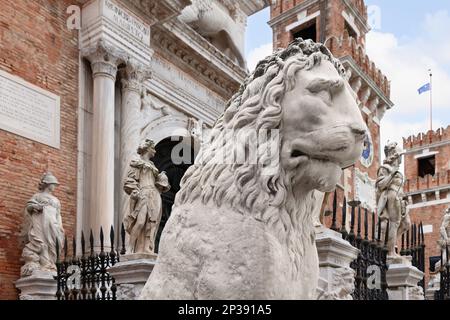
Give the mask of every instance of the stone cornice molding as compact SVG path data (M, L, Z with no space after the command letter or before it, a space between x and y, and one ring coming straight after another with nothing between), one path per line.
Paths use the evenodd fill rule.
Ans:
M119 71L122 87L124 90L128 90L135 91L141 93L144 82L152 78L152 74L151 69L143 64L129 58L126 63L125 67L121 68Z
M180 30L181 27L171 21L169 25L164 24L161 29L153 29L152 36L153 45L160 48L165 55L169 54L174 58L172 62L177 64L180 68L189 68L190 72L207 86L221 95L228 99L236 92L243 81L246 75L245 71L230 60L206 40L192 30L193 34L185 30ZM187 28L191 28L184 24Z
M111 78L115 81L117 74L117 69L118 65L126 61L126 57L125 53L108 44L101 39L97 44L91 47L85 48L81 50L81 55L85 58L90 61L94 78L95 76L106 76Z
M224 54L207 40L188 25L177 19L172 20L172 21L165 23L165 27L183 40L189 45L193 46L193 49L201 54L213 55L210 57L205 57L213 62L216 63L228 73L239 81L242 81L246 75L246 71L236 63L231 60Z

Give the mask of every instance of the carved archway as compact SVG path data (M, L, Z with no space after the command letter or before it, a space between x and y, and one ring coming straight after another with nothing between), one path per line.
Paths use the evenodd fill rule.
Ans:
M170 216L176 195L180 188L180 181L189 167L194 163L195 157L198 151L193 139L189 137L169 137L159 142L156 146L156 155L152 160L160 171L166 171L171 187L170 191L161 195L162 199L162 218L156 238L155 247L155 252L158 252L160 237L166 223ZM175 164L172 158L172 151L177 145L177 152L181 142L184 146L179 154L183 160L181 164ZM185 155L183 154L183 150L190 150L190 155Z

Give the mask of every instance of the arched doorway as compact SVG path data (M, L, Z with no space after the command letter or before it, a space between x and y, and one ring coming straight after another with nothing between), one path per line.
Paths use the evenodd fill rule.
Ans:
M170 216L176 195L180 188L180 183L182 178L189 167L193 164L197 153L194 141L192 138L173 137L169 137L158 143L156 147L156 155L152 160L156 166L161 171L165 171L168 177L171 187L170 191L161 195L162 199L162 217L155 243L155 252L158 252L160 237L166 223ZM177 153L183 160L181 164L175 164L172 160L172 151L177 146L177 151L180 149ZM186 155L182 154L187 150L190 150L190 154ZM184 148L178 148L181 144L185 144Z

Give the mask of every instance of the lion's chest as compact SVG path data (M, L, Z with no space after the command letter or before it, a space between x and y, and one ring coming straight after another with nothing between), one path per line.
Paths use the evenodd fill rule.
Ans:
M171 265L177 265L184 270L189 270L184 275L191 278L192 285L202 292L204 298L212 298L229 299L246 297L250 299L258 298L283 299L305 299L309 298L308 294L317 283L315 269L317 268L316 249L314 245L303 246L301 250L293 248L286 243L280 242L267 226L254 219L231 210L220 210L216 208L194 207L187 208L183 206L175 209L163 235L161 252L166 254L160 259L169 259Z

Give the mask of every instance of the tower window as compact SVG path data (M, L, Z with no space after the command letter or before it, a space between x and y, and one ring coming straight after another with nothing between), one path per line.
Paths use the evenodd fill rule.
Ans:
M435 157L434 155L429 157L418 159L418 175L423 178L427 175L431 175L434 176L435 174Z
M303 25L299 28L294 30L292 33L294 39L299 38L301 38L305 40L310 39L314 41L317 41L317 32L315 20L314 19L311 23L307 23Z
M355 39L357 39L357 34L356 32L350 24L345 21L345 31L346 29L349 35L349 37L351 37Z

